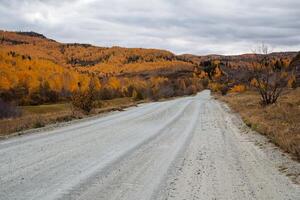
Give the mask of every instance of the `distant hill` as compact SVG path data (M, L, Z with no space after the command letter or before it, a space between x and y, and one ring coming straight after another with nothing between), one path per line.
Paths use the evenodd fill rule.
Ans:
M256 54L251 54L233 55L229 56L217 55L212 55L200 56L189 54L184 54L184 55L177 56L183 60L190 61L194 63L200 63L207 60L219 60L220 62L227 63L233 67L244 66L244 65L248 66L253 64L253 62L256 62ZM267 56L271 59L276 60L281 60L287 64L288 66L291 61L297 54L297 52L273 52L275 53L271 53Z

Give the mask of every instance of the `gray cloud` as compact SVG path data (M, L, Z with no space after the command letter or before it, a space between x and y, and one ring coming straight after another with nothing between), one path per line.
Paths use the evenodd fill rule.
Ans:
M250 52L253 47L262 42L270 44L275 51L300 50L300 0L233 0L229 1L223 0L154 0L150 1L134 0L59 0L0 0L0 29L27 31L31 30L42 33L49 37L62 42L75 42L90 43L101 46L115 46L155 48L161 48L170 50L176 53L208 54L212 53L233 54Z

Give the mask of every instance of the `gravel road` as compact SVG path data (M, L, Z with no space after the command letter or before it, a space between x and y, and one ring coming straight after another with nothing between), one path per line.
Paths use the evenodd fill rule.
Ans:
M211 98L209 91L204 91L193 97L186 97L168 101L143 104L136 108L132 108L106 116L39 133L12 138L0 142L0 199L7 200L15 199L19 200L26 199L46 200L61 199L77 199L88 200L92 199L119 200L174 199L178 200L207 199L273 199L277 200L292 199L300 199L300 187L283 174L279 170L254 143L246 139L231 119L229 113L215 100Z

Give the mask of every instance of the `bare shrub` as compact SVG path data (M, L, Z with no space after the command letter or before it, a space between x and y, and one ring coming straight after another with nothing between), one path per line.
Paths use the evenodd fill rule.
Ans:
M257 83L255 84L254 85L259 92L261 97L261 104L263 105L267 105L275 103L280 95L281 95L284 89L287 85L290 77L289 71L283 67L279 67L272 62L272 61L268 59L269 49L265 44L263 44L259 47L258 52L261 54L256 54L257 61L258 65L254 65L252 71L253 69L253 74L255 79Z

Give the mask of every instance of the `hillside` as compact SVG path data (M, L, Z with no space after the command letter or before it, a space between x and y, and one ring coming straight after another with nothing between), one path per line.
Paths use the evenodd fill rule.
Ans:
M1 98L7 101L17 101L18 104L39 104L47 102L56 102L70 98L71 93L79 89L86 90L92 82L99 90L99 95L104 99L108 99L126 96L140 96L137 98L155 98L168 97L194 93L200 90L202 86L200 80L209 77L211 80L211 76L204 68L205 62L211 61L217 65L224 64L230 68L236 69L242 66L252 66L256 62L254 54L249 54L233 56L210 55L206 56L184 55L176 55L166 50L134 48L111 47L111 48L94 46L89 44L67 43L61 43L34 32L16 32L0 31L0 70L1 74L0 85L0 94ZM273 53L268 56L275 61L280 60L283 65L288 66L292 59L296 56L296 52L288 52L284 53ZM217 71L213 71L212 75L215 75Z
M8 32L0 31L1 45L7 51L13 51L22 55L30 55L32 58L49 60L56 64L66 67L72 67L84 71L87 69L92 67L91 71L99 72L102 76L107 75L120 75L123 73L132 73L149 71L172 68L172 70L178 70L179 68L190 69L192 65L190 63L184 62L179 59L172 53L167 51L152 49L130 48L115 47L109 48L93 46L89 44L77 44L79 43L65 44L48 39L44 36L37 33L29 32ZM143 67L139 67L142 63Z
M161 84L170 87L171 81L175 78L179 81L178 77L182 77L188 82L184 89L193 83L193 75L195 66L189 62L181 61L177 56L170 52L162 50L134 48L128 48L114 47L110 48L98 47L87 44L63 44L47 38L40 34L32 32L14 32L0 31L0 59L1 69L0 91L2 98L9 101L17 99L19 104L38 104L43 102L33 102L31 95L35 93L41 93L39 89L47 88L52 91L56 99L63 97L69 98L70 94L80 88L87 89L92 78L98 88L102 88L103 98L108 99L116 97L131 96L134 89L146 96L146 89L150 87L157 90ZM193 92L199 89L193 87L189 89ZM176 91L172 91L168 96L173 95ZM179 89L176 93L180 93Z
M296 57L292 60L290 66L295 69L296 81L297 86L300 86L300 52L299 52Z

